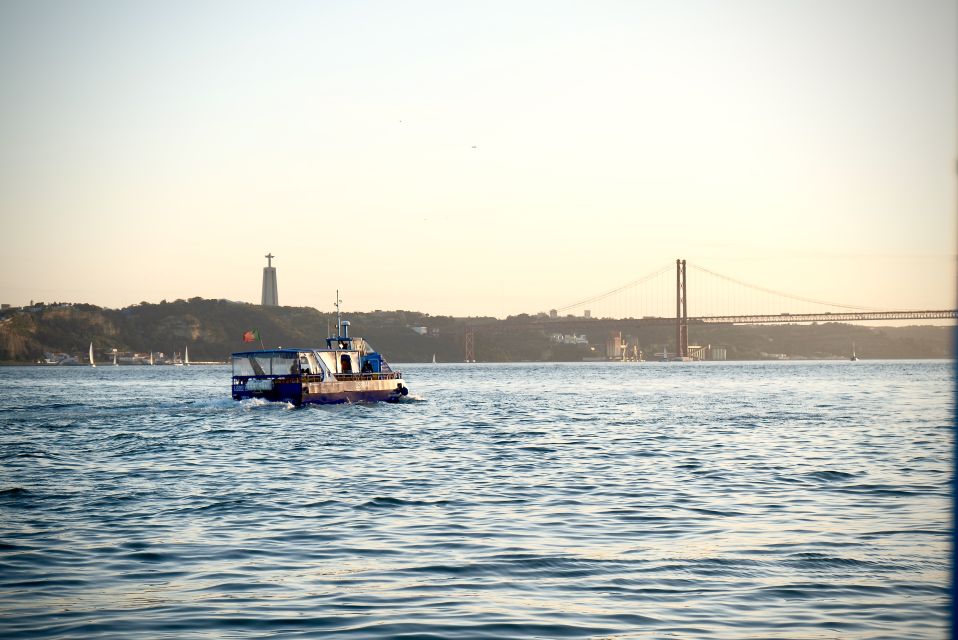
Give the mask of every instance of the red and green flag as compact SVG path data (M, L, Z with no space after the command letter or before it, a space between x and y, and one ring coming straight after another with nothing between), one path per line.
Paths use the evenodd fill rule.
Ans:
M260 339L260 335L258 329L247 330L243 335L243 343L251 343L256 341Z

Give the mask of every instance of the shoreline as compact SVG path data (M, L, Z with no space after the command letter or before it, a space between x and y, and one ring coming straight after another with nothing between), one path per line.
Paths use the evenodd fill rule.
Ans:
M539 365L550 364L632 364L636 365L651 364L709 364L736 363L833 362L851 361L847 358L836 357L830 358L797 358L784 358L750 359L713 361L709 360L680 362L676 361L646 360L641 361L601 360L528 360L500 361L482 361L470 363L456 361L435 363L424 361L420 361L396 363L396 366L419 365L453 365L476 364L535 364ZM216 366L229 365L230 361L203 361L201 362L192 362L188 365L159 364L154 365L142 364L100 364L95 368L144 368L159 367L163 368L201 366ZM0 362L0 367L71 368L90 368L89 364L71 364L63 365L29 362ZM928 357L901 357L899 358L859 358L856 362L937 361L955 361L955 358Z

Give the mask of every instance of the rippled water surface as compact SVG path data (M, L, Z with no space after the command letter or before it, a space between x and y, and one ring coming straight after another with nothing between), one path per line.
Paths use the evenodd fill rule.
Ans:
M0 367L0 636L39 638L399 637L412 638L942 638L946 636L953 392L951 362L821 362L815 363L420 365L403 367L413 395L404 403L292 409L284 405L231 401L227 367Z

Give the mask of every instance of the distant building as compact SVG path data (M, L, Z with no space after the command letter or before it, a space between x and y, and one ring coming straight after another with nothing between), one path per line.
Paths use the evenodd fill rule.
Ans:
M265 256L268 261L268 266L263 268L262 295L261 305L265 306L278 306L278 296L276 270L271 264L271 260L275 257L270 253Z
M558 311L555 309L551 309L549 312L549 317L552 319L556 319L558 315Z
M585 310L584 313L584 318L591 318L591 310Z
M606 357L611 360L624 360L626 356L626 350L627 344L623 340L621 332L614 332L606 339Z
M4 303L0 303L0 311L10 309L11 305L9 304Z
M420 335L426 335L428 331L428 328L424 326L412 326L414 327L410 327L413 331Z

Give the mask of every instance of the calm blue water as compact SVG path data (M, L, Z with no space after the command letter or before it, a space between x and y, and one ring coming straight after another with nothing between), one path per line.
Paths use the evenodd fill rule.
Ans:
M815 363L420 365L403 367L414 398L404 403L299 409L231 400L227 367L0 368L0 636L7 638L246 638L250 637L447 638L946 638L953 391L951 362L856 362Z

